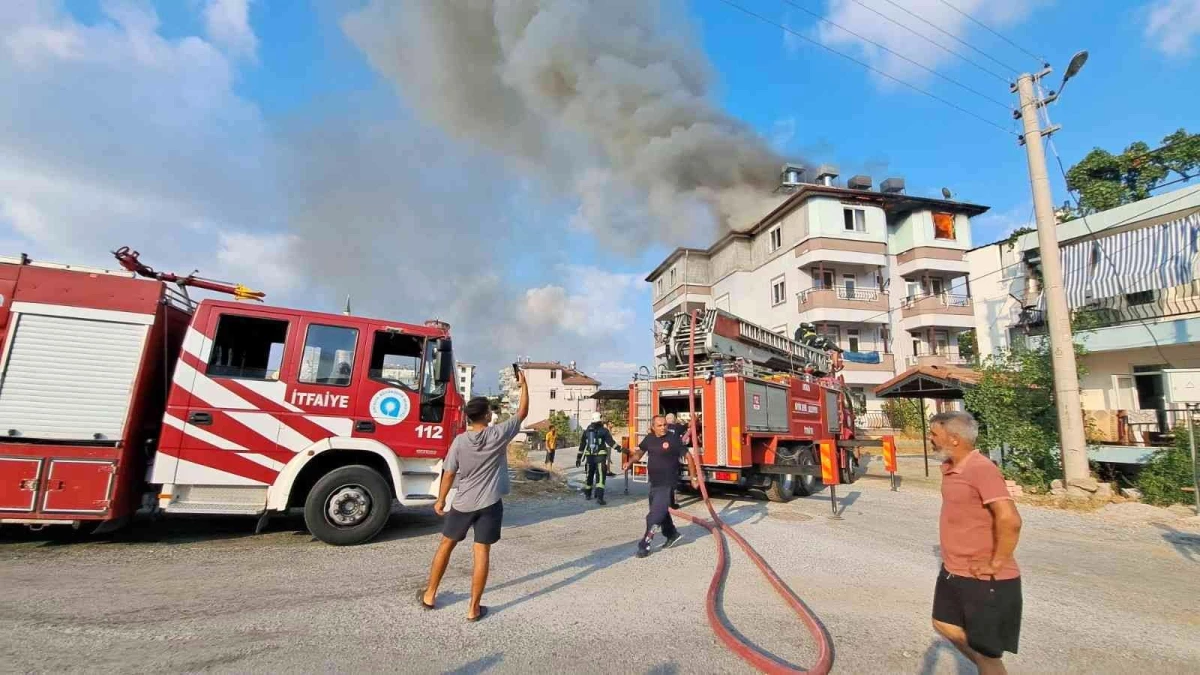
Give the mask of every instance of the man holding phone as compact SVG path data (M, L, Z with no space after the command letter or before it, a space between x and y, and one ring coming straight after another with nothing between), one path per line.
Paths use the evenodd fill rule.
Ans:
M502 495L509 493L507 449L529 412L528 386L523 373L513 365L521 389L518 411L506 422L490 427L491 413L488 398L474 397L464 406L469 428L454 439L444 463L438 499L434 507L436 513L445 518L442 540L433 560L427 587L418 592L417 598L423 609L434 609L439 586L448 565L451 554L458 543L464 540L469 529L474 531L474 564L470 602L468 606L467 621L474 622L487 616L488 608L480 604L488 576L490 563L490 546L500 540L503 515ZM446 503L450 488L457 480L458 490L451 507L447 510Z
M670 515L671 493L679 478L679 461L688 452L679 435L668 433L666 419L659 414L652 419L652 430L624 460L623 470L647 455L647 470L650 484L649 511L646 520L646 532L638 543L636 557L643 558L648 556L655 532L660 527L666 540L663 549L674 546L683 537L676 528ZM694 464L689 462L687 466L693 488L699 489L699 481Z

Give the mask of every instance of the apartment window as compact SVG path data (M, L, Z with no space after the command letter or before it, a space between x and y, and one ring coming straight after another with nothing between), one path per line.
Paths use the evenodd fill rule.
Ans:
M677 277L676 276L676 269L672 268L669 272L669 286L673 288L676 284Z
M550 379L553 380L557 379L558 371L556 370L550 370Z
M914 299L923 295L923 291L920 282L910 281L907 284L907 297L910 299Z
M942 240L956 240L955 225L955 218L953 214L947 213L933 213L934 234L934 238Z
M777 305L782 304L785 300L786 291L785 288L785 279L781 277L772 281L771 286L772 305Z
M557 398L557 390L555 389L550 389L549 392L549 398L553 400Z
M844 288L848 298L853 298L856 287L856 276L853 274L842 274Z
M940 278L929 278L931 294L935 296L941 296L944 290L944 280Z
M664 289L664 282L661 278L656 281L656 291L659 296L663 295Z
M780 226L777 226L771 230L769 234L770 242L770 246L769 250L772 252L776 251L782 247L782 234Z
M1141 292L1130 293L1125 296L1127 304L1131 306L1143 305L1152 303L1154 300L1154 291L1139 291Z
M884 353L890 353L890 334L888 326L882 326L880 329L880 333L881 351Z
M860 334L859 329L847 329L847 350L853 352L860 352Z
M835 271L831 270L820 270L820 287L824 289L830 289L834 288Z
M835 325L830 325L826 324L818 327L818 333L822 336L830 340L834 344L841 344L840 337L840 327Z
M865 210L854 208L843 208L844 220L844 230L850 232L865 232Z
M948 354L949 350L949 336L947 331L935 330L934 333L934 354L943 355Z

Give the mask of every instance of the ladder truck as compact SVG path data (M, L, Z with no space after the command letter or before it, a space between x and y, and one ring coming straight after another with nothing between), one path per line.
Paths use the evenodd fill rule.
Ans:
M452 440L465 426L448 325L438 320L414 324L263 305L261 292L195 276L157 272L139 260L137 252L124 248L114 252L122 271L32 261L25 256L0 261L0 524L102 531L123 525L140 508L173 514L258 517L260 530L271 515L302 509L307 528L317 539L339 546L369 541L386 525L395 502L403 507L432 506L438 493L441 465ZM191 300L188 288L231 294L236 300Z
M664 322L654 372L636 377L629 385L629 434L632 444L649 433L654 415L673 413L686 419L694 411L699 443L692 442L706 483L765 492L769 500L782 502L815 493L822 484L852 483L857 477L857 457L862 447L881 445L878 441L855 439L854 412L840 372L842 365L839 353L780 335L727 312L712 308L698 311L695 317L682 312ZM646 480L645 461L633 467L634 480ZM686 470L681 469L681 482L686 483Z

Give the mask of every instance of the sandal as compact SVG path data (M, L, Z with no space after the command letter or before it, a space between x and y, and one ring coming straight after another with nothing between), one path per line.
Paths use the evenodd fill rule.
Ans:
M479 612L474 618L468 617L467 620L469 622L476 622L482 619L487 616L488 612L488 607L480 605Z
M416 595L416 598L421 607L425 610L431 610L435 609L435 605L427 604L423 599L427 589L419 589Z

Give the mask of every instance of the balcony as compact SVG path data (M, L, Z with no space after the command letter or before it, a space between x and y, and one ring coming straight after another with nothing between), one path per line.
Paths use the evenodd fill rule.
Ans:
M917 247L896 256L897 272L903 278L910 279L921 275L927 272L932 272L944 276L961 276L969 273L969 267L963 250L935 247Z
M859 372L880 372L895 373L894 355L889 353L869 352L843 352L843 371L848 373ZM853 361L854 355L866 357L859 361ZM872 363L871 355L877 356L879 361Z
M905 298L902 302L900 327L904 330L912 330L924 327L941 327L974 328L974 311L971 296L944 293L939 294Z
M957 350L944 349L930 351L924 350L916 355L906 357L905 362L907 369L918 366L937 365L944 365L967 366L971 365L971 359L961 356Z
M811 322L829 321L834 322L869 322L888 323L889 294L876 288L837 286L832 288L818 287L798 292L798 309L802 321Z

